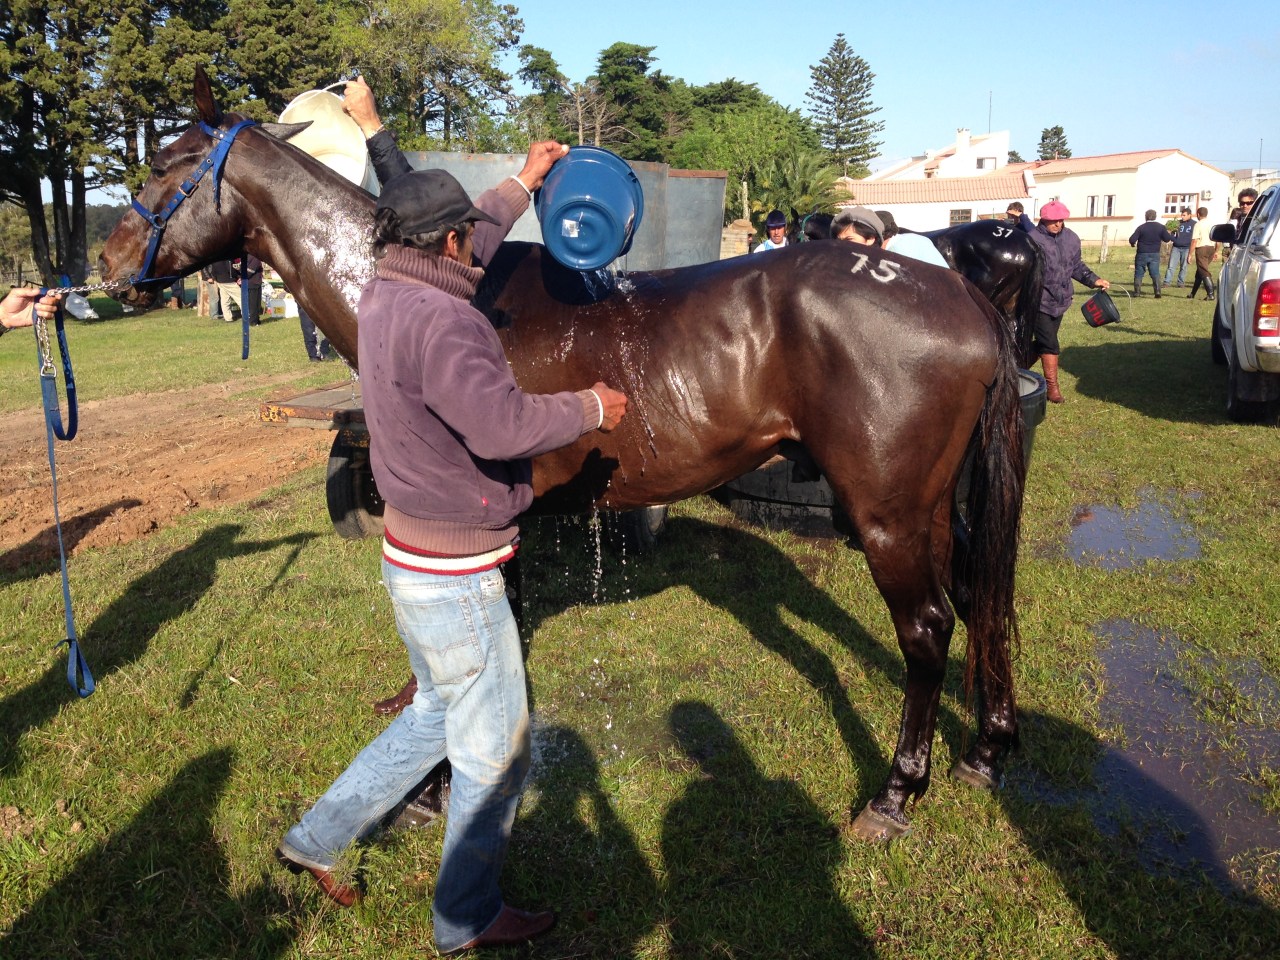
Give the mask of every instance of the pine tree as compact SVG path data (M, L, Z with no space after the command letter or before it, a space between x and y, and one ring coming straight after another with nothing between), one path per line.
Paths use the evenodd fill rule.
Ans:
M1072 156L1063 128L1061 125L1043 129L1039 145L1038 160L1048 160L1068 158Z
M809 67L813 83L806 95L822 143L835 163L839 163L845 175L849 175L851 167L856 174L865 174L870 161L876 157L882 142L874 138L884 130L884 122L871 119L879 110L871 102L871 90L875 76L864 59L854 53L840 32L819 65Z

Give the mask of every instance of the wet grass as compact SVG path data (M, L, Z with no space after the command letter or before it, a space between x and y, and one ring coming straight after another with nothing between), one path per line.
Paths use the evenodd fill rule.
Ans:
M1212 749L1229 749L1239 722L1278 723L1232 664L1280 679L1280 594L1274 589L1280 430L1232 425L1222 415L1226 373L1209 363L1207 305L1172 297L1125 304L1122 324L1094 331L1073 311L1064 323L1063 384L1069 399L1039 427L1028 492L1019 591L1023 644L1015 666L1024 733L1003 791L981 794L941 776L973 734L960 685L961 630L942 700L932 789L913 811L914 832L886 848L847 840L841 828L882 783L898 726L903 669L887 614L860 555L823 541L743 526L706 498L677 505L657 552L624 559L597 548L593 531L563 520L527 523L523 565L538 763L517 824L504 884L512 903L559 908L561 923L531 957L1268 958L1280 940L1280 891L1272 880L1240 875L1226 891L1203 874L1154 864L1141 810L1114 805L1100 822L1096 763L1114 736L1099 714L1105 686L1096 627L1121 618L1175 635ZM65 682L58 577L5 574L0 589L0 955L18 957L431 957L430 909L441 831L385 834L363 852L370 897L357 910L339 914L270 859L281 833L384 724L367 707L401 682L406 668L377 572L378 543L340 541L329 530L318 471L311 471L248 506L195 512L146 540L76 556L71 569L77 621L100 690L78 702ZM1071 561L1066 546L1073 515L1085 504L1132 510L1153 493L1199 537L1200 556L1108 570ZM114 320L93 327L116 335L84 353L168 351L157 325ZM1280 804L1277 770L1240 768L1273 816ZM239 369L236 337L216 355ZM144 371L121 368L122 391ZM280 349L301 349L291 324ZM1101 269L1118 281L1128 270L1116 262ZM265 347L247 369L267 368Z

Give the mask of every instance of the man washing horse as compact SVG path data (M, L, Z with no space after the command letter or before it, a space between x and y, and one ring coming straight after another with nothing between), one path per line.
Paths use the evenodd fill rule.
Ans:
M386 504L382 573L418 689L407 707L354 761L282 840L276 856L294 872L309 871L327 896L344 907L359 899L359 890L334 878L333 869L346 848L369 833L417 782L447 757L452 767L451 798L433 903L434 939L441 953L520 944L552 928L554 912L529 913L504 903L498 882L530 759L530 733L522 649L499 566L515 554L518 517L533 501L531 457L563 447L596 430L610 431L621 421L628 399L602 382L578 391L536 396L519 389L495 330L470 302L488 262L566 147L547 141L532 145L523 171L472 202L456 179L443 170L409 171L389 178L379 199L374 224L375 279L364 288L358 308L362 384L373 474Z

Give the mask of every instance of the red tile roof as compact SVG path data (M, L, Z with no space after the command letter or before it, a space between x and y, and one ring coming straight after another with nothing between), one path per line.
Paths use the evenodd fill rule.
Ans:
M1116 170L1132 170L1146 162L1179 153L1176 149L1141 151L1075 158L1066 158L1036 162L1033 166L1036 175L1065 175Z
M971 201L999 201L1030 197L1021 172L1007 173L1003 167L999 172L977 177L966 177L876 181L844 180L840 184L851 193L851 203L867 206L913 203L937 203Z

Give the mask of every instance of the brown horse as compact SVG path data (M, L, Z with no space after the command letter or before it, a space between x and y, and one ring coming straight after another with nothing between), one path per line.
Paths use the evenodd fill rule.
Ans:
M956 609L969 628L968 679L978 714L978 736L955 770L967 782L994 786L1003 754L1017 736L1009 650L1015 636L1014 575L1023 486L1022 432L1013 344L1006 325L972 284L950 271L843 244L814 243L761 256L618 277L616 291L601 300L583 292L583 277L558 266L535 245L507 244L491 264L477 302L496 324L521 387L537 393L576 389L601 379L627 391L632 405L617 431L592 435L535 461L536 509L559 512L665 504L698 494L754 468L788 445L802 448L817 462L852 523L891 615L906 664L905 700L898 741L888 779L855 820L854 831L871 839L893 837L907 830L906 802L927 790L937 711ZM212 187L195 189L172 213L151 256L147 254L150 218L129 211L108 240L102 256L103 279L137 280L124 297L146 306L167 281L136 278L144 260L161 276L186 274L243 247L272 266L338 350L356 363L356 303L361 285L374 273L367 240L374 200L283 140L299 128L245 126L226 152L216 203ZM202 75L196 81L196 105L202 121L159 152L137 202L144 212L165 210L186 177L207 159L241 117L221 114ZM968 457L975 465L966 510L954 506L957 480Z

